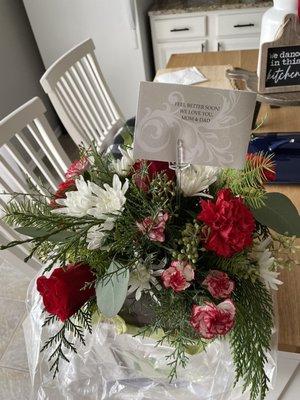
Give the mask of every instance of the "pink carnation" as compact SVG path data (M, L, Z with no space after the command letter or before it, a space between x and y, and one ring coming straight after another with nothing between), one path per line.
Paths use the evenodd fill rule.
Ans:
M139 230L144 234L148 236L151 241L162 242L166 241L165 240L165 230L166 222L167 222L169 218L169 214L167 213L161 213L163 212L159 213L155 219L153 219L150 217L145 218L144 220L140 222L136 222L136 224Z
M207 339L211 339L217 336L224 336L233 328L235 320L235 315L236 311L234 303L230 300L226 300L218 305L211 303L207 302L204 306L200 306L194 305L192 311L190 322L193 327L203 338Z
M66 173L65 172L65 177L68 179L77 177L81 175L86 171L89 166L89 162L87 157L82 157L82 158L73 162L69 167Z
M225 272L223 272L216 270L211 270L207 276L202 283L202 285L206 287L210 294L214 297L218 299L222 299L230 297L231 294L235 287L234 283Z
M190 286L190 282L194 279L194 270L192 266L185 261L172 261L171 266L163 272L162 277L163 284L167 288L172 288L175 292L179 292L185 290Z

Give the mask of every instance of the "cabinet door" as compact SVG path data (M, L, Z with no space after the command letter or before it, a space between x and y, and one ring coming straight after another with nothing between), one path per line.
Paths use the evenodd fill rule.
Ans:
M215 42L214 50L217 51L244 50L259 49L260 37L258 36L254 36L256 37L240 38L224 38L220 39Z
M206 47L207 43L206 40L198 41L175 42L170 42L160 43L156 45L155 60L156 70L163 68L165 68L169 59L173 54L186 53L202 52L206 51Z

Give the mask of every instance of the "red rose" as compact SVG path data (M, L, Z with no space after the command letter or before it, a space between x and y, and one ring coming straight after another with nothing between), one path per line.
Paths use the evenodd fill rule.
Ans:
M65 270L61 268L55 268L49 278L42 276L37 279L37 289L43 298L43 301L46 311L57 316L62 321L64 321L70 317L80 309L89 299L95 295L95 288L89 288L82 290L86 283L92 282L95 278L88 265L80 264L68 265Z
M222 299L230 297L231 294L234 289L234 283L225 272L220 271L216 270L211 270L206 277L202 283L203 286L205 286L212 296L218 299Z
M160 161L148 161L142 160L137 162L132 166L135 172L133 176L134 181L137 186L143 191L148 192L150 184L155 177L160 173L164 173L169 180L173 180L175 177L175 171L169 168L169 163Z
M55 200L67 197L65 195L67 191L76 190L75 180L71 178L65 181L60 183L58 186L58 188L54 195L53 199L51 200L50 205L51 208L55 208L60 207Z
M240 252L251 245L253 241L253 233L255 229L255 221L252 214L245 205L242 198L234 197L230 189L223 189L218 192L216 203L210 200L201 200L202 211L198 214L197 219L204 222L210 228L208 237L205 244L206 249L214 251L218 256L231 257L235 254Z
M82 158L73 162L69 167L66 173L65 172L65 177L68 179L77 177L81 175L87 170L89 166L89 162L87 157L82 157Z
M172 288L175 292L179 292L185 290L190 286L190 282L194 279L194 270L192 266L185 261L172 261L171 266L163 272L162 277L163 284L167 288Z
M150 217L145 218L144 220L140 222L136 222L136 224L139 230L144 234L146 234L151 241L162 242L166 241L165 240L165 230L166 222L167 222L169 218L169 214L160 212L154 220Z
M200 306L194 305L192 311L190 322L193 327L203 338L207 339L211 339L217 336L224 336L233 328L235 320L235 314L236 312L234 304L231 300L226 300L218 305L211 303L207 302L204 306Z
M248 162L252 168L261 168L263 164L261 179L262 178L265 182L271 181L275 181L276 179L276 169L275 164L274 162L270 160L271 161L266 162L267 158L260 154L250 153L248 154L247 154L246 158ZM266 166L268 163L268 167Z

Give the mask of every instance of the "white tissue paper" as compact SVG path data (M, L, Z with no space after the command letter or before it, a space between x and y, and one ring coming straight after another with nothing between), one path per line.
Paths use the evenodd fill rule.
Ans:
M228 340L215 340L207 346L206 350L191 356L186 368L179 368L177 378L170 383L169 378L170 367L166 358L173 349L167 344L158 346L156 340L149 337L133 336L127 333L120 333L115 325L107 323L98 323L93 325L93 334L86 334L86 346L77 343L77 354L69 352L65 353L71 362L62 361L58 375L54 380L49 369L48 355L54 350L40 352L41 348L48 337L58 331L59 324L42 327L44 317L42 299L36 289L35 279L29 288L27 302L28 316L23 325L25 336L29 367L32 384L31 400L159 400L249 400L249 393L242 391L242 381L233 387L235 376L234 364L231 355ZM270 380L269 384L272 389L276 375L276 346L267 354L268 360L266 370ZM276 332L274 336L276 343Z
M154 81L156 82L165 83L173 83L186 85L190 85L207 81L209 80L195 67L191 67L175 71L163 73L157 76Z

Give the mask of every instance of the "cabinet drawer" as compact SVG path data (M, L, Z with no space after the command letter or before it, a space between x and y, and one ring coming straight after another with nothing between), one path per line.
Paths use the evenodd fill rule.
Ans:
M200 37L204 37L206 34L206 16L194 16L190 17L184 17L167 19L163 19L155 20L153 25L155 38L159 41L185 39L195 38Z
M259 34L255 37L247 38L233 38L219 39L216 44L215 49L215 50L220 51L242 50L246 50L257 49L259 48L260 40Z
M230 14L222 15L218 16L217 23L217 34L220 36L234 35L255 34L259 34L261 30L261 22L263 13L246 13L244 14Z

